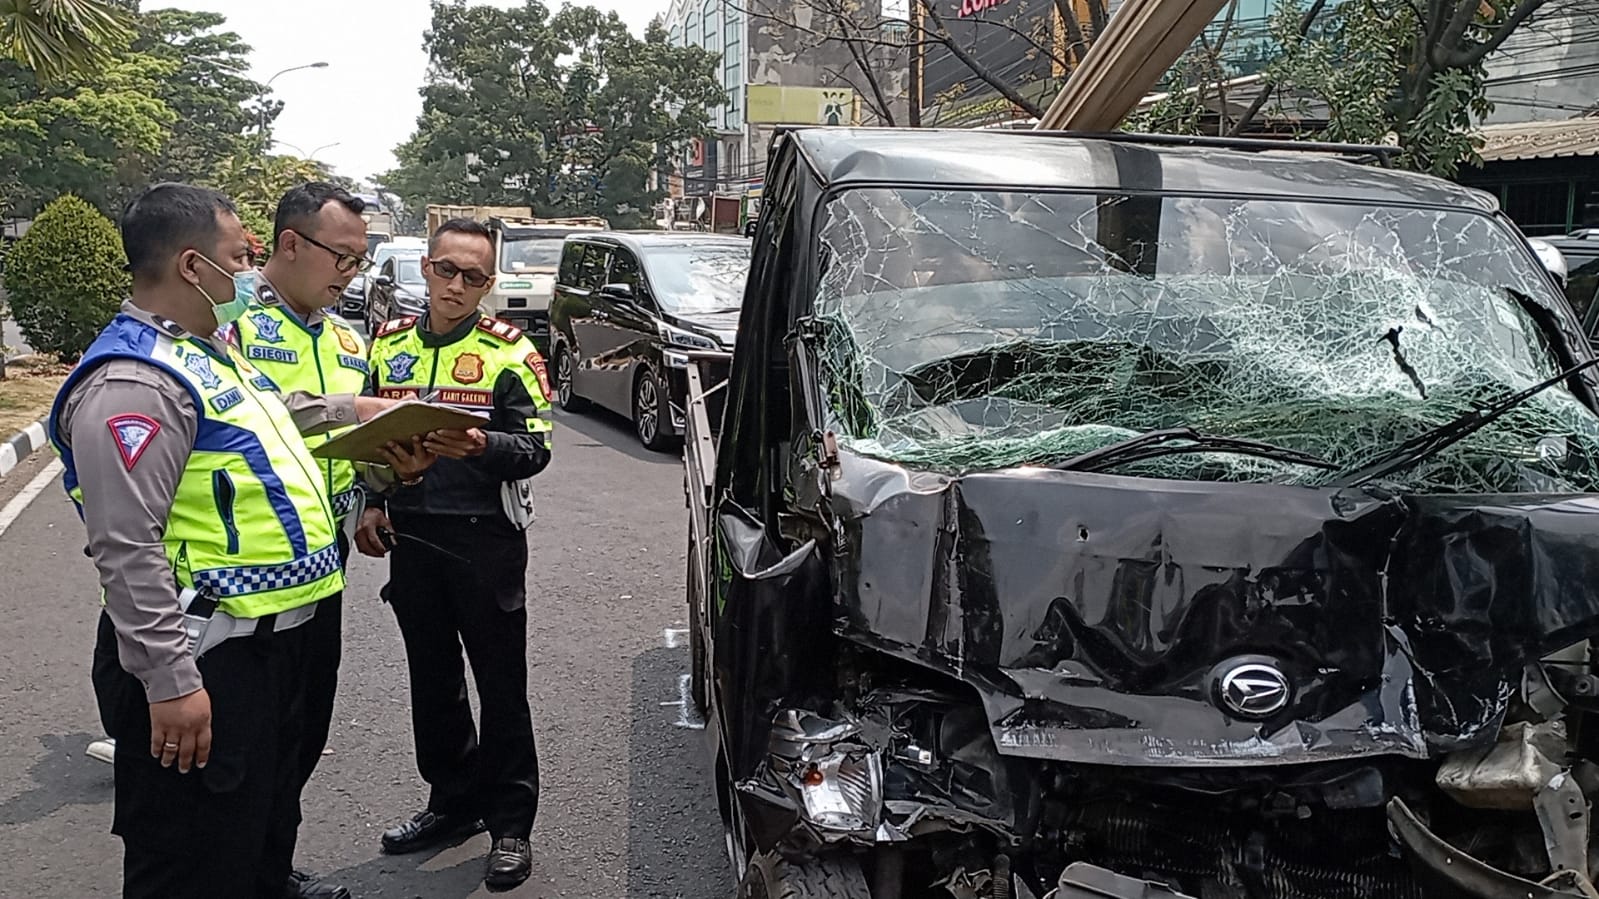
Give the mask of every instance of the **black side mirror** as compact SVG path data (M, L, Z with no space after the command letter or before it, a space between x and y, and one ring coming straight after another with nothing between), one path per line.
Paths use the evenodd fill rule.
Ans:
M379 275L374 279L374 283L379 286L391 286L395 283L392 277L388 275Z
M601 295L614 299L624 301L634 301L635 295L632 286L626 283L617 282L605 284L599 291Z

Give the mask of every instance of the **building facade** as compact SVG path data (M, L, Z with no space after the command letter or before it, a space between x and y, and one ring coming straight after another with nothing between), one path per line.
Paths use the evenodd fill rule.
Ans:
M1482 166L1463 168L1458 180L1495 193L1508 216L1530 236L1560 236L1579 229L1599 227L1599 5L1589 0L1550 0L1535 18L1512 35L1487 62L1487 96L1495 108L1484 120Z
M847 0L674 0L663 22L674 45L699 47L719 55L725 100L708 113L716 133L709 139L694 142L680 162L680 176L667 179L672 201L657 213L663 224L713 226L717 230L731 230L739 225L717 211L730 207L714 198L738 198L741 211L754 212L762 190L767 147L776 127L785 124L878 125L903 122L908 72L902 61L896 71L895 52L876 41L847 41L847 36L874 25L843 5ZM856 16L843 25L840 14Z

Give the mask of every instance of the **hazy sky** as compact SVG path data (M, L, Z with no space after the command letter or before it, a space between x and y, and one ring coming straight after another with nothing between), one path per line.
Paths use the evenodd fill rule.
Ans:
M429 0L144 0L143 9L176 8L217 12L229 17L226 28L237 32L253 48L251 76L262 83L284 68L320 61L329 62L329 67L289 72L274 80L271 92L286 105L274 128L280 150L310 156L335 167L340 174L363 179L394 166L392 149L411 134L422 104L418 91L424 78L427 61L421 42L430 21ZM665 11L669 0L590 0L589 5L617 12L639 35L652 17ZM485 0L494 6L518 6L523 0ZM545 0L552 9L562 4Z

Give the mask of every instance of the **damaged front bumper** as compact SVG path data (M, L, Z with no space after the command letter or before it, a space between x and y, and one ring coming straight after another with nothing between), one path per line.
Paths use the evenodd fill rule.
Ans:
M1571 897L1599 898L1583 864L1584 870L1560 869L1540 883L1497 869L1450 845L1428 828L1401 798L1394 798L1388 806L1388 820L1393 834L1416 869L1422 882L1443 894L1488 899L1567 899Z
M755 775L739 783L740 792L766 808L767 830L784 833L787 842L817 847L832 844L874 845L900 843L934 832L985 830L1007 842L1013 841L1020 822L1013 788L1005 762L994 753L979 710L948 707L934 694L901 693L870 697L862 706L872 711L864 718L846 714L832 719L799 708L778 711L771 730L768 756ZM912 732L918 723L926 724L925 712L935 708L944 712L935 739L922 739ZM943 758L919 744L942 740L947 753Z

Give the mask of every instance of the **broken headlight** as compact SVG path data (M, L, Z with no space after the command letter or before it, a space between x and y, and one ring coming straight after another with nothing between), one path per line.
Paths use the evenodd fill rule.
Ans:
M770 762L772 772L796 800L806 819L820 829L839 832L875 832L881 817L883 801L883 772L880 754L860 738L859 726L852 722L829 720L803 710L788 709L778 714L771 733Z

